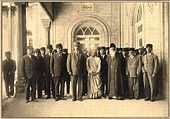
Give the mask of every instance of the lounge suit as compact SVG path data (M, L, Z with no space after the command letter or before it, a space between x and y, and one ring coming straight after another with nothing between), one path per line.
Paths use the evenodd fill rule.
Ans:
M42 98L42 92L43 84L43 80L44 66L44 62L42 57L40 56L36 57L37 59L37 70L36 71L37 83L38 97L38 98Z
M55 92L53 79L50 73L50 60L52 56L52 52L51 54L46 54L44 58L45 62L45 70L46 84L46 88L47 92L45 93L47 93L47 97L50 98L51 96L51 86L52 88L52 93L53 97L55 97L55 93L54 90Z
M14 60L10 59L5 59L2 63L2 71L4 75L4 79L6 91L7 96L13 95L14 93L14 80L16 68L16 62Z
M29 100L30 96L29 97L30 88L30 86L32 90L31 91L31 96L32 100L35 100L36 96L35 98L36 94L36 78L37 64L37 60L35 56L32 56L24 55L21 62L21 76L24 77L26 82L25 87L26 100Z
M133 98L134 97L138 99L139 97L139 78L138 78L141 72L141 62L139 57L137 56L132 56L134 57L129 56L127 60L127 64L128 80L129 96L129 98ZM134 93L133 91L134 89Z
M155 99L156 83L156 76L158 72L158 58L155 54L151 53L149 54L147 54L143 56L142 61L143 65L142 70L143 68L144 83L145 93L146 99L150 99L153 100Z
M100 55L101 63L101 75L100 75L102 82L102 88L103 96L104 96L108 95L108 66L107 59L107 55L102 55L104 56Z
M50 68L51 74L54 74L54 78L53 81L54 79L55 91L55 98L64 98L64 82L67 77L66 78L67 74L67 69L66 65L67 61L67 55L66 55L62 53L61 54L57 53L53 55L50 61ZM60 92L60 94L58 93ZM60 91L59 90L60 88Z
M83 53L79 51L78 55L74 50L71 54L70 53L67 59L67 68L68 72L70 72L72 76L72 83L73 97L74 101L76 98L77 92L76 88L78 84L78 99L82 99L83 83L83 77L85 73L85 65L86 65L85 61L85 57Z

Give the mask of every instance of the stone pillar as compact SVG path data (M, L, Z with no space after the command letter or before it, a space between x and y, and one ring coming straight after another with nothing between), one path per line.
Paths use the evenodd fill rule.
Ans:
M45 34L44 37L45 35L46 47L49 43L50 45L50 32L51 20L49 19L43 19L42 20L41 19L43 26L45 30Z
M17 22L18 20L17 26L18 24L17 28L18 30L17 39L16 43L17 41L17 81L15 87L16 85L16 95L14 96L19 97L21 96L19 95L24 93L24 82L21 78L20 69L20 64L22 57L22 56L26 54L26 45L27 47L26 42L27 44L26 39L26 7L25 3L21 3L21 2L19 3L15 3L17 8Z

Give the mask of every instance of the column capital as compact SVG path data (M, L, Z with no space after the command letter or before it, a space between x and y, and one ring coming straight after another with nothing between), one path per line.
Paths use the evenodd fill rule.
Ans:
M45 29L49 29L50 28L51 20L49 19L41 19L41 21L43 25L43 26Z

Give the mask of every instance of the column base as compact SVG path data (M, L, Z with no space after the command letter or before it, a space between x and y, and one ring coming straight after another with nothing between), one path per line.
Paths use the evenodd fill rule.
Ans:
M16 88L16 92L15 97L21 97L19 96L24 95L25 88L24 83L22 80L20 80L16 82L15 86Z

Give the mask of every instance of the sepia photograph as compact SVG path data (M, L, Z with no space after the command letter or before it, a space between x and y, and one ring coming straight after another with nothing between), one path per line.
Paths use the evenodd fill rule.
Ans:
M169 57L168 44L169 44L170 8L170 3L165 1L125 1L83 0L43 1L38 1L34 0L26 1L17 1L0 1L0 56L1 62L0 69L1 73L0 77L1 95L1 118L93 118L150 118L160 118L169 119L169 65L168 61Z

